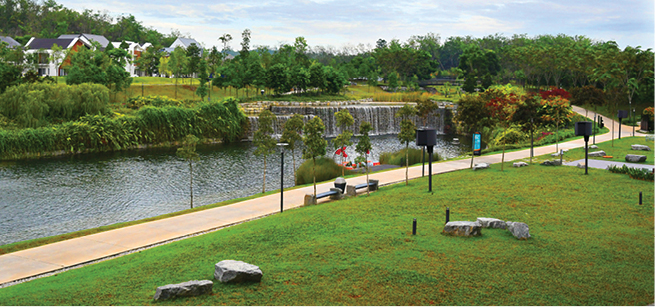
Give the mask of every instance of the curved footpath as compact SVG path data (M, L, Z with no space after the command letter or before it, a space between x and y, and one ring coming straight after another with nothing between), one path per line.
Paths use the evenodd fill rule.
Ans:
M117 229L11 253L0 256L0 288L32 279L51 275L88 264L104 260L200 234L274 214L280 211L280 195L274 194L220 207ZM284 210L303 206L305 194L313 194L313 186L310 186L284 192ZM401 168L369 175L371 179L378 179L381 186L405 181L405 169ZM470 168L470 159L443 162L433 165L433 175ZM505 153L505 162L529 157L529 149ZM584 139L579 139L558 144L560 149L570 149L584 146ZM499 163L501 159L501 153L487 156L476 157L474 162ZM555 145L533 148L536 156L555 152ZM421 178L421 166L409 167L409 179ZM331 181L317 185L317 192L323 192L334 186ZM365 183L365 175L348 179L350 185ZM621 136L632 136L632 127L622 126ZM596 136L596 142L611 140L611 133ZM573 110L585 116L585 109L574 106ZM608 127L612 129L612 119L602 118ZM618 138L618 124L614 135ZM644 136L637 132L635 135Z

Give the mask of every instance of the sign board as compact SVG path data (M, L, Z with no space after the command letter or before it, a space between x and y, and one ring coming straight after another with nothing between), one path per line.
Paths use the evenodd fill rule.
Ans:
M476 155L481 155L481 136L480 132L475 132L473 135L473 154Z

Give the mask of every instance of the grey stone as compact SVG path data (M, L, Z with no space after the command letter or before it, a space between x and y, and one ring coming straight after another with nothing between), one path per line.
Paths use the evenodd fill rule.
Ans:
M215 265L214 277L218 280L224 283L233 282L260 282L263 274L259 267L242 261L230 260L223 260Z
M529 164L525 162L514 162L513 165L513 167L518 167L529 166Z
M484 169L486 169L490 167L490 164L486 163L482 162L484 163L476 163L473 168L473 170Z
M493 228L506 229L507 227L506 223L503 221L499 219L493 218L485 218L477 217L477 222L481 224L482 228Z
M625 160L629 162L642 162L646 161L647 157L648 156L642 155L636 155L628 154L625 156Z
M346 188L346 195L349 196L356 196L356 189L354 185L347 185Z
M480 223L476 222L462 221L453 221L449 222L445 225L442 233L455 236L480 236L482 227Z
M153 299L157 301L162 300L172 299L178 297L186 297L203 295L212 293L213 282L209 280L194 280L186 282L177 284L171 284L159 287L157 287L156 292Z
M344 196L343 191L339 188L330 188L330 191L335 191L338 193L335 195L331 195L328 197L332 200L339 200L343 198Z
M550 166L560 166L561 164L562 163L558 160L547 160L543 162L539 165Z
M585 168L585 164L583 163L579 163L578 162L577 167L582 169Z
M602 150L600 151L599 151L588 153L588 157L602 157L607 155L604 150L603 152Z
M304 205L313 205L317 204L317 201L314 195L312 194L306 194L304 198Z
M632 146L631 144L631 149L634 150L638 150L649 151L651 150L649 146L637 144L633 144Z
M518 222L514 222L508 221L506 222L507 226L507 229L511 232L513 236L520 240L522 240L520 239L526 240L531 237L529 233L529 228L527 224L526 223Z
M587 148L591 149L598 149L598 146L596 145L592 145Z

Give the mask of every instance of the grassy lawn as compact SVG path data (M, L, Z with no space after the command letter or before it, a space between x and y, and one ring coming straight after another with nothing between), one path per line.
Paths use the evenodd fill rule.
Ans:
M536 165L518 169L509 167L503 172L494 164L491 169L476 172L468 170L439 175L433 182L434 195L427 193L427 177L412 181L407 188L402 184L384 187L370 195L292 210L211 233L29 282L0 289L0 301L4 305L644 305L653 303L654 288L653 225L653 184L602 170L590 169L588 177L575 167L544 167ZM259 265L265 274L261 283L229 285L215 283L212 295L154 303L152 297L157 286L197 279L213 279L213 264L225 259L240 260ZM446 206L451 208L451 220L474 220L478 217L491 217L528 223L532 237L529 241L517 241L505 230L485 229L481 237L471 238L441 236ZM418 235L411 236L412 218L418 220ZM645 205L637 205L637 191L644 191ZM602 187L599 182L612 182Z
M629 112L629 118L622 119L622 123L625 125L636 125L638 131L642 113L645 108L653 105L645 105L643 104L637 105L633 103L631 107L635 109L634 118L637 122L632 122L632 118L633 114L632 111ZM618 122L617 112L610 112L609 107L610 106L605 105L601 106L595 106L598 113L604 116L612 119ZM579 107L589 110L589 116L593 121L594 110L594 106L588 105L583 105ZM617 110L631 110L630 106L628 103L617 106ZM618 131L618 127L614 128ZM609 125L606 123L605 124L607 126ZM611 127L611 123L609 126Z
M646 141L645 137L623 137L620 139L614 139L614 144L612 147L612 141L608 141L600 143L597 143L598 149L589 149L589 153L601 150L605 151L608 156L613 156L613 158L606 158L592 157L589 159L606 160L611 161L626 162L625 157L627 154L646 155L648 159L644 162L640 162L636 164L654 165L655 157L653 150L654 149L654 145L653 141ZM585 158L585 152L584 148L575 148L564 154L564 160L569 161L573 161ZM630 146L634 144L646 145L650 147L652 151L644 151L632 150ZM592 141L590 139L589 146L592 146Z

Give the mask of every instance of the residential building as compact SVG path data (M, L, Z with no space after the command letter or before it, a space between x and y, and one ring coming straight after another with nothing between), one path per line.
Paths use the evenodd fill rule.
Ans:
M5 43L7 44L9 48L20 47L21 45L21 44L17 42L17 41L10 37L4 36L0 36L0 41Z
M36 38L32 37L25 46L26 48L26 54L38 53L38 74L41 76L64 76L66 74L62 66L71 60L65 58L65 50L71 50L76 51L82 47L90 48L92 47L88 41L81 40L80 38L58 38L54 39L40 38ZM55 45L59 47L64 51L60 54L58 59L51 61L54 53L53 48Z

